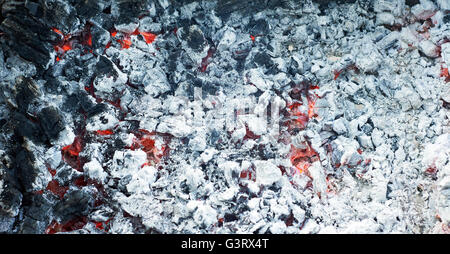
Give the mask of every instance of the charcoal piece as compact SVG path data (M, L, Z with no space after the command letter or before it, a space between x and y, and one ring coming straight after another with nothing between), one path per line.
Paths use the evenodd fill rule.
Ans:
M14 121L15 125L15 132L17 136L22 137L26 137L36 142L45 142L46 138L43 136L43 132L39 124L39 123L33 121L27 118L25 115L15 112L13 116Z
M31 192L33 189L33 183L38 173L38 169L34 167L35 158L33 154L29 151L24 148L19 147L14 161L15 163L16 175L23 191L27 192Z
M36 84L33 79L21 76L16 79L15 88L16 95L15 96L16 102L18 107L18 111L23 113L27 111L28 107L32 100L33 100L40 95L40 93L38 89Z
M54 1L50 2L45 0L44 9L44 18L43 23L48 25L52 27L56 27L64 33L69 33L78 29L79 23L78 17L75 15L76 10L73 6L68 3L64 1Z
M26 8L24 8L24 2L20 1L2 1L1 6L1 8L2 16L5 17L9 14L19 14L24 13L26 12Z
M64 65L64 74L67 78L68 80L72 80L79 81L80 77L85 73L82 67L78 66L80 65L76 63L71 61L72 62L66 62L68 63Z
M0 128L1 128L6 124L7 120L5 119L0 119Z
M174 51L173 53L172 51L168 57L167 62L167 68L168 72L174 72L176 70L177 66L178 60L181 56L181 51ZM172 74L171 76L173 76Z
M355 0L313 0L313 2L315 2L319 4L328 4L334 2L339 4L346 3L354 3L357 1Z
M42 233L44 232L47 225L47 223L43 221L39 221L34 219L30 217L25 217L21 222L20 229L19 227L18 233L23 234L35 234Z
M331 161L332 165L335 165L340 164L342 156L343 156L344 152L337 142L336 141L332 141L331 144L332 152Z
M145 14L146 8L146 1L140 0L117 0L117 5L119 13L119 17L117 21L117 25L122 24L134 23L138 22L138 17L144 14Z
M249 54L251 50L252 46L252 42L251 41L247 41L238 44L231 49L233 59L238 60L245 60Z
M237 216L234 214L230 213L226 213L224 216L224 221L227 222L235 221L239 219L238 216Z
M80 108L86 112L88 110L94 106L94 103L92 102L88 99L88 95L86 93L78 92L80 93L75 93L68 96L62 108L63 111L72 112L72 111L77 112Z
M218 1L217 5L215 9L216 15L223 19L228 19L232 13L237 12L244 16L248 16L261 11L268 8L269 9L278 7L283 5L286 0L277 1L265 0L242 1L240 0L221 0L223 1Z
M100 8L98 0L82 0L84 1L79 1L78 4L75 5L75 8L78 14L79 15L84 18L88 19L91 18L96 15L100 12Z
M447 24L450 23L450 12L446 12L448 13L445 13L443 19L443 23Z
M61 82L55 78L53 77L46 77L46 81L45 86L47 92L52 93L59 93L58 90L59 87L61 87Z
M415 5L420 3L420 0L406 0L405 3L407 5L411 7Z
M6 186L8 187L4 187L0 193L0 212L2 212L12 217L17 215L22 202L22 193L14 187L12 186Z
M267 68L269 68L274 65L274 64L270 56L265 52L260 52L256 53L253 59L254 62L259 66L264 66Z
M90 32L92 37L92 45L95 51L96 51L100 56L109 42L110 40L110 35L108 31L99 26L95 25L94 25L90 28Z
M252 20L248 25L248 30L251 35L264 35L268 34L269 30L269 25L266 20L262 19L257 19L259 20Z
M77 178L82 176L82 172L80 172L74 169L70 166L66 164L67 165L64 165L57 170L55 175L52 179L57 180L61 187L62 186L66 186L71 184Z
M93 107L88 110L87 111L87 117L89 118L99 114L106 111L107 109L107 108L106 104L102 103L98 103L100 104L95 104Z
M55 215L59 217L63 221L72 219L76 217L81 216L87 215L93 202L93 198L91 194L83 190L73 190L75 191L70 191L65 194L64 199L60 201L55 205L54 210Z
M53 107L46 107L39 112L37 116L38 120L43 131L49 140L53 140L57 138L59 134L64 128L62 121L62 119L57 109Z
M207 42L203 33L198 26L194 25L188 27L184 27L184 28L179 30L180 38L185 41L186 41L188 47L192 49L194 51L199 53L203 51L203 49L207 46Z
M29 18L21 17L13 17L9 16L0 24L0 29L6 33L10 42L11 49L24 59L34 63L41 68L47 68L51 60L51 55L50 53L53 49L48 41L46 43L44 39L57 38L56 35L52 36L50 27L44 25ZM36 31L40 31L40 33L36 33Z
M105 111L106 110L106 106L104 103L100 103L96 104L92 101L90 95L89 95L84 91L80 91L80 92L72 94L68 97L66 101L64 110L66 111L79 113L80 111L83 112L87 113L87 118L89 118L98 114Z
M51 213L52 205L49 200L45 199L43 195L39 194L35 194L30 197L29 203L28 205L24 205L24 215L28 217L35 219L33 220L46 221L50 217Z
M363 131L366 135L370 136L372 132L373 128L371 125L366 123L367 124L365 124L361 127L361 131Z
M220 85L210 82L204 82L202 86L202 93L206 96L207 94L214 95L219 91L220 87Z
M31 15L37 17L42 17L44 13L44 11L41 5L38 3L30 1L26 1L25 6L28 10Z
M107 75L112 75L116 77L118 74L116 70L114 69L113 64L109 59L104 56L100 56L98 61L95 67L96 68L96 72L98 76Z

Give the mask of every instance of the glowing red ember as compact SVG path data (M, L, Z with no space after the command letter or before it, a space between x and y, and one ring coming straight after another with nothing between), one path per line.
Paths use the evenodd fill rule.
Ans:
M67 162L70 166L79 171L81 171L81 162L79 158L79 154L82 150L81 138L79 137L75 137L74 142L70 145L63 147L61 153L62 151L62 156L65 162Z
M69 187L60 186L58 181L57 180L53 180L49 182L46 188L46 190L47 190L58 196L59 196L60 199L62 199L69 188Z
M107 130L98 130L95 132L99 135L112 135L113 133L113 131L109 129Z

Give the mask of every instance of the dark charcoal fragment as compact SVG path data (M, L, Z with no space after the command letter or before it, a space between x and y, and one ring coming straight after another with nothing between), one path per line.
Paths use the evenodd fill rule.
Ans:
M238 12L243 15L248 15L246 16L252 15L265 9L272 9L281 6L289 0L255 0L251 1L233 0L221 0L220 2L219 0L215 9L217 17L218 15L220 18L227 19L233 12Z
M31 14L33 16L38 17L42 17L44 12L44 11L41 5L35 2L30 1L26 1L25 6Z
M52 207L52 205L49 200L43 197L45 196L38 194L34 194L36 195L32 195L29 201L29 205L24 206L24 215L31 218L35 220L44 221L48 219L50 215Z
M203 50L207 45L207 41L203 33L198 26L194 25L187 27L183 27L183 28L179 30L180 36L181 39L186 41L187 42L187 46L196 52L202 52Z
M89 118L93 116L97 115L105 111L106 111L107 107L106 104L102 103L98 103L100 104L97 104L93 107L87 111L87 117Z
M450 12L446 12L448 13L444 14L443 21L443 23L448 24L446 23L450 23Z
M245 60L247 56L248 56L250 52L252 47L252 42L250 41L246 41L248 42L243 42L238 44L233 48L232 49L232 57L236 60Z
M334 2L339 4L346 3L354 3L357 1L355 0L314 0L312 1L320 4L326 4Z
M104 75L112 75L116 77L118 74L115 69L114 70L113 64L109 59L104 56L100 56L98 63L96 65L96 71L97 75L101 76Z
M21 76L16 79L15 90L16 95L15 96L16 102L18 107L18 111L24 113L27 111L28 107L32 100L39 96L40 93L35 82L30 78L28 78Z
M95 25L92 25L90 29L90 33L92 37L92 45L95 51L100 55L101 55L104 50L109 42L110 40L110 35L108 31L99 26L94 24Z
M208 144L211 145L217 145L217 143L220 138L220 133L217 131L213 129L210 133L208 140Z
M144 14L147 8L146 7L146 1L140 0L117 0L117 6L119 13L119 17L117 21L117 24L127 24L133 22L137 22L139 17Z
M259 66L264 66L267 68L269 68L274 65L274 64L270 56L265 52L259 52L255 54L253 61Z
M269 33L269 25L266 20L262 19L257 19L259 20L254 20L249 23L248 28L250 34L253 35L264 35Z
M24 148L18 148L17 154L15 158L16 174L18 181L25 192L31 192L33 189L33 183L37 175L38 171L34 166L35 158L33 154Z
M224 221L227 222L235 221L239 219L235 214L227 213L224 216Z
M54 208L54 212L56 216L57 216L63 220L69 220L76 217L81 216L87 215L93 202L92 194L86 192L82 190L74 190L65 194L64 199L58 202Z
M370 124L365 124L361 127L361 131L363 131L366 135L370 136L372 132L373 128Z
M0 30L5 33L11 48L14 51L21 57L36 64L39 68L47 68L52 59L50 53L53 49L50 42L56 41L59 36L54 32L51 29L47 22L42 22L41 19L43 5L29 2L8 1L2 5L2 14L4 19L0 25Z
M18 233L23 234L33 234L42 233L44 232L47 225L47 223L43 221L39 221L34 219L30 217L25 217L21 222L20 229L19 227Z
M83 1L79 1L75 8L77 11L78 15L87 19L94 17L94 16L100 12L99 0L84 0Z
M13 118L15 127L15 134L20 137L26 137L36 142L45 142L47 138L43 136L43 132L41 128L38 123L31 120L24 115L16 112L13 114Z
M406 0L405 3L407 5L411 7L415 5L420 3L420 1L418 0Z
M4 187L0 193L0 211L10 216L16 216L22 202L22 193L14 187L12 186L6 186L8 187Z
M75 61L68 61L64 66L64 76L69 80L79 81L80 79L85 73L83 69L80 65L80 64Z
M62 119L57 109L53 107L46 107L39 112L37 117L38 117L39 122L44 132L49 140L53 140L57 138L59 134L64 128L62 121Z
M0 119L0 128L1 128L6 124L7 120L5 119Z

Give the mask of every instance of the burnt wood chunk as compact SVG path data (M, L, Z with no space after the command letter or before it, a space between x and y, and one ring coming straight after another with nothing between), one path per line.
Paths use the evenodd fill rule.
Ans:
M62 121L62 119L57 109L53 107L47 107L43 109L38 113L38 120L43 131L49 140L53 140L57 138L59 134L64 128Z

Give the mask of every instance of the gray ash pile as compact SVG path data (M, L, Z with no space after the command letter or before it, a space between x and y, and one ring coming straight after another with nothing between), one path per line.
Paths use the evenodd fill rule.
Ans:
M446 0L304 0L262 0L248 1L226 0L83 0L1 0L0 31L0 233L276 233L449 233L450 219L450 85L450 2Z

